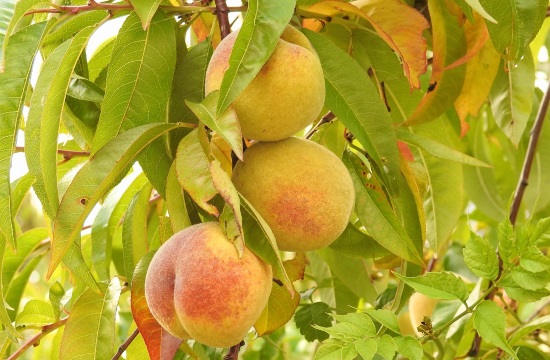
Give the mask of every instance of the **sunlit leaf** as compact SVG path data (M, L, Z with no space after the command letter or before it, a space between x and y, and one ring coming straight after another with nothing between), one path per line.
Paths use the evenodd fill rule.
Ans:
M317 350L315 354L314 360L351 360L355 359L358 353L353 344L352 343L344 344L339 344L331 343L321 345Z
M380 309L376 310L372 309L366 309L365 312L367 314L372 318L390 330L399 333L399 328L397 320L397 316L392 312L388 310L384 309Z
M64 330L60 351L60 360L79 358L82 359L104 359L111 358L115 353L114 340L115 342L115 317L121 290L122 290L122 283L120 279L115 277L111 281L104 294L99 294L89 289L83 292L79 297L73 306ZM82 340L87 338L87 342Z
M545 0L478 0L483 7L498 23L487 22L487 26L493 43L495 47L500 53L504 54L509 61L515 62L519 61L528 45L532 41L539 30L545 18L548 2Z
M510 61L506 65L502 64L496 77L490 93L491 108L497 124L510 139L515 146L517 146L527 125L532 110L535 74L535 69L531 51L528 49L515 66ZM508 67L506 72L504 66Z
M390 252L375 241L373 237L364 233L351 224L348 224L343 233L333 242L329 246L330 248L347 256L358 258L378 258L390 254Z
M396 276L417 291L433 299L445 299L443 300L457 299L465 302L469 295L469 290L468 288L462 279L450 272L429 272L424 275L415 277L405 277L396 273L395 274Z
M229 106L255 77L274 50L280 36L292 17L295 5L295 0L281 0L277 1L265 0L251 0L248 4L248 9L236 39L229 61L229 66L224 75L221 85L217 108L217 114L223 114Z
M464 249L464 260L470 270L478 276L491 280L495 280L498 275L499 271L498 259L496 251L488 240L479 236L473 232L471 232L471 236Z
M65 42L54 50L46 60L42 68L33 93L28 118L26 124L25 136L27 143L25 153L30 172L37 178L34 188L46 212L51 218L55 217L59 204L59 197L57 185L56 160L57 154L57 142L60 122L65 104L65 95L73 72L90 36L95 28L89 27L79 32L75 37Z
M166 186L166 206L170 215L170 221L173 233L175 233L187 227L191 226L191 221L188 213L183 190L178 180L176 170L176 164L174 161L167 175Z
M110 141L87 162L77 174L63 197L58 214L54 220L54 232L52 242L52 256L48 272L48 278L57 266L76 238L80 234L80 230L87 216L100 198L106 194L108 190L115 186L114 182L124 174L140 152L153 141L173 129L187 126L187 124L151 124L141 126L127 131Z
M143 29L146 30L149 26L152 18L162 1L163 0L153 0L155 1L147 0L133 0L132 3L134 10L137 14L141 20Z
M24 308L21 312L17 314L16 321L16 326L29 327L38 327L53 323L56 319L53 308L50 303L42 300L33 299L26 303Z
M167 110L176 59L174 26L164 13L159 11L155 15L147 31L143 30L139 17L135 13L131 13L124 23L114 44L108 74L103 105L93 142L92 156L109 141L122 132L144 124L167 122ZM165 175L169 170L172 160L162 139L157 139L139 157L140 164L157 191L164 195L165 185Z
M31 71L33 59L44 32L46 23L42 23L25 28L12 37L10 44L6 49L4 60L5 66L4 72L0 73L0 138L4 140L0 144L0 233L1 241L8 241L11 247L15 249L15 232L13 222L15 215L12 208L12 196L10 188L10 171L12 160L12 154L20 115L23 108L25 95Z
M518 359L513 349L511 348L506 339L505 329L506 325L506 317L502 309L495 302L489 301L483 301L475 308L474 317L474 326L481 338L489 343L497 346L505 351L515 359Z

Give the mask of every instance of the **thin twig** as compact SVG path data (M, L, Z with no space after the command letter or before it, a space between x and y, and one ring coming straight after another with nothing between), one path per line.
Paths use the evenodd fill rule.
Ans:
M335 115L333 112L329 111L328 113L324 115L316 125L311 129L308 132L305 136L306 139L310 139L313 135L318 129L321 125L328 123L337 117Z
M237 360L240 347L245 345L244 340L240 342L240 343L233 346L229 349L228 353L224 356L223 360Z
M58 154L63 155L64 160L69 160L73 158L74 157L88 157L90 156L90 152L84 151L78 151L63 149L58 149L57 152ZM18 153L25 152L25 147L19 146L15 147L15 152Z
M515 225L525 190L528 185L528 181L533 161L535 156L539 138L548 109L550 101L550 81L547 88L547 89L541 102L539 108L536 118L530 133L530 138L527 151L522 170L514 195L510 211L509 219L512 225ZM481 344L481 338L477 332L468 353L469 356L476 356L479 352ZM497 281L501 278L503 263L499 254L499 274L496 280ZM496 293L495 290L486 296L485 300L493 300Z
M116 360L119 359L124 352L132 342L137 336L139 333L139 329L136 328L132 334L120 345L117 352L112 358L112 360Z
M215 13L217 17L219 23L220 29L221 39L225 38L226 36L230 34L231 30L230 21L229 23L228 13L230 12L226 2L226 0L215 0L215 6L216 8Z
M67 322L68 318L63 319L51 324L43 326L41 332L40 332L31 338L26 341L19 349L10 356L7 360L14 360L23 354L26 350L32 346L38 346L41 339L53 331L64 325Z

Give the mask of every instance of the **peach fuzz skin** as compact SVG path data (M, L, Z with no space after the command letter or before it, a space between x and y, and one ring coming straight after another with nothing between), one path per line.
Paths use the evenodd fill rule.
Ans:
M240 342L254 324L266 305L271 291L272 273L271 267L246 248L240 260L234 246L224 235L218 223L211 222L194 225L175 234L158 250L151 262L146 278L145 287L146 299L152 314L163 328L173 335L185 339L192 338L199 342L212 347L230 347Z
M255 77L236 99L232 105L236 112L245 138L266 141L274 141L283 139L293 135L316 120L323 107L325 98L325 83L323 71L319 60L308 39L299 31L291 26L287 26L270 57ZM206 94L215 90L219 90L225 73L229 66L229 60L237 35L237 31L227 36L219 45L214 52L207 69L205 87Z
M355 199L355 194L352 180L346 168L337 156L327 149L311 141L293 137L276 142L258 142L245 151L243 162L239 161L235 166L232 178L235 186L255 208L269 225L275 236L279 249L285 251L309 251L328 246L346 229Z

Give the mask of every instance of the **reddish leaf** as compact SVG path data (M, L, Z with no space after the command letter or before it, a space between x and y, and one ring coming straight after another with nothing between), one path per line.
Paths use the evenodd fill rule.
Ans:
M145 278L149 264L155 252L150 252L142 257L135 269L132 282L131 291L131 308L134 319L147 347L151 360L159 359L164 360L172 359L183 340L175 337L164 330L155 319L151 313L148 307L145 296Z
M414 156L407 143L400 141L398 141L397 144L400 152L403 158L408 161L414 161Z
M441 0L431 0L428 4L433 30L433 53L432 74L428 90L417 108L406 121L408 125L418 124L435 120L452 105L460 93L465 78L465 67L461 66L446 70L444 69L466 55L466 40L464 32L457 19L449 9L455 4Z
M405 74L408 78L411 89L420 87L419 75L425 73L427 68L426 53L426 40L422 35L423 31L429 27L429 23L418 11L399 0L360 0L350 3L339 1L326 1L317 3L307 9L308 11L329 16L351 14L367 20L374 28L378 34L400 57ZM304 27L319 31L320 24L319 20L304 20Z

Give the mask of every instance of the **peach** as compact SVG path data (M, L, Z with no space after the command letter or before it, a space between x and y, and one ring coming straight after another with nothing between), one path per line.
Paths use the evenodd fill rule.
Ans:
M337 156L324 147L309 140L292 137L278 142L260 142L252 145L244 154L244 161L239 161L234 168L232 179L236 188L249 201L265 220L274 233L279 249L286 251L305 251L314 250L329 245L344 231L354 206L355 194L352 180L346 168Z
M325 98L325 85L323 71L318 57L308 39L299 31L291 26L287 26L277 44L275 50L256 76L235 100L232 105L236 112L245 138L266 141L274 141L283 139L293 135L313 122L317 118L323 107ZM238 32L233 32L224 39L215 50L207 69L205 87L206 94L220 89L223 77L229 66L229 59Z
M184 339L193 338L197 341L212 347L229 347L240 342L245 336L266 306L271 291L272 273L271 267L246 248L241 259L233 244L227 239L218 223L210 222L195 225L176 233L157 251L152 260L146 276L145 289L147 302L153 316L171 334Z

